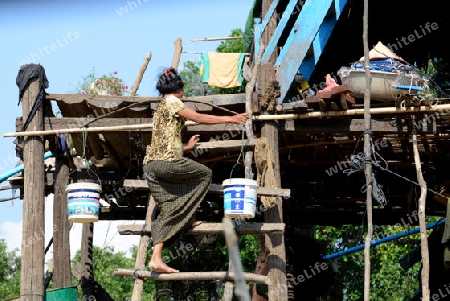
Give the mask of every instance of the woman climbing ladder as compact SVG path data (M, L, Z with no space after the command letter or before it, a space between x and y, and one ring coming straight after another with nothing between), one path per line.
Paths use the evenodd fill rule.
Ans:
M181 140L181 131L186 120L190 120L200 124L223 124L227 123L240 124L245 124L248 118L246 113L229 116L218 116L198 113L186 107L182 101L184 84L174 67L163 70L158 79L156 87L162 97L153 119L153 128L151 144L144 159L144 171L150 191L155 201L158 214L151 226L152 239L154 246L152 257L148 265L152 271L160 273L172 273L180 271L168 266L162 259L163 244L174 239L188 227L197 226L202 223L194 218L196 210L207 194L211 181L212 173L209 168L193 160L183 157L184 152L191 151L199 140L199 135L192 136L184 147Z

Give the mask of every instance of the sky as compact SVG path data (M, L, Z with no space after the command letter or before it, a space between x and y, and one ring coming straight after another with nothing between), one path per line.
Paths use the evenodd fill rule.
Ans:
M99 77L117 71L117 76L131 88L147 52L151 52L152 56L137 92L140 96L157 96L155 81L161 68L170 66L174 52L174 42L181 37L183 48L179 68L182 69L183 62L200 60L200 53L206 51L215 51L220 41L191 42L196 39L223 37L229 36L233 29L239 28L244 30L246 21L254 0L196 0L188 1L174 0L170 1L142 0L82 0L76 1L44 0L40 1L2 0L0 4L0 86L2 93L2 108L0 112L0 128L3 133L0 138L0 175L7 174L20 163L15 153L14 138L2 136L6 133L15 132L15 119L22 116L22 106L18 105L19 91L15 81L21 65L32 63L40 64L44 67L49 86L45 91L50 94L67 94L75 92L84 77L93 72ZM22 220L23 200L16 199L12 201L0 202L0 238L5 240L10 251L20 248L22 232ZM117 225L139 223L144 221L102 221L96 223L94 229L94 244L101 247L112 246L116 252L121 251L129 254L130 247L139 243L139 236L120 236L117 232ZM46 198L46 213L45 246L51 238L53 200L51 195ZM72 257L79 248L81 243L81 224L74 224L70 235ZM0 198L11 197L16 191L0 191ZM9 185L8 181L0 182L0 187ZM51 258L51 252L47 253L46 259Z

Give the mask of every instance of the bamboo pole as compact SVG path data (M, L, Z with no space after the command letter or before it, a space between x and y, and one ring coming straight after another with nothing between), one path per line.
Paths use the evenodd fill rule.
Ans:
M371 114L370 109L371 81L370 64L368 44L368 0L364 0L363 32L364 64L366 80L366 85L364 95L364 151L366 163L365 162L366 192L366 200L367 222L368 227L367 230L367 234L365 239L364 256L364 301L370 301L370 295L371 272L370 251L373 233L372 208L372 166L371 159L372 155L371 142Z
M422 297L422 301L430 301L429 276L429 271L430 267L429 258L429 253L427 235L426 223L425 218L425 214L427 190L427 185L423 177L421 169L421 163L418 148L417 136L415 132L413 132L412 139L414 158L415 166L416 164L417 182L419 183L421 192L419 200L419 210L418 214L419 218L420 235L421 245L422 270L421 275Z
M229 260L233 267L233 271L236 276L234 280L236 286L235 291L236 295L239 300L246 301L250 301L250 297L248 292L246 288L245 279L242 266L238 244L238 238L233 228L233 225L230 218L223 218L224 231L226 243L229 254Z
M206 38L194 39L190 41L192 42L211 41L229 40L240 39L242 39L242 36L231 36L227 37L222 37L210 38Z
M365 109L350 109L345 111L329 111L325 112L319 111L315 111L306 113L273 115L263 115L253 116L253 120L257 121L270 120L278 120L301 119L311 119L316 118L318 119L330 117L358 116L364 115ZM426 112L439 112L439 115L446 115L450 113L450 104L443 104L430 107L425 106L417 107L404 107L398 108L394 107L378 108L371 108L368 112L372 115L379 115L402 114L408 114Z
M114 276L129 276L136 277L144 279L149 279L163 281L179 281L188 280L192 281L203 280L220 280L224 281L233 280L237 277L235 273L230 273L226 271L218 272L211 271L207 272L190 272L168 273L159 273L147 271L139 270L134 270L118 268L114 272ZM267 276L254 274L250 273L244 273L245 280L251 282L263 284L267 284L268 282Z
M145 263L147 255L148 247L150 243L151 238L150 238L149 234L142 234L140 239L139 246L136 258L135 265L135 270L145 270ZM142 297L143 285L143 280L139 278L136 278L134 284L131 301L141 301ZM149 195L149 199L144 227L150 227L153 219L153 214L156 203L151 195ZM151 228L148 230L151 231Z
M77 128L72 128L56 130L40 131L13 132L9 133L4 133L3 137L17 137L26 136L30 137L35 136L64 134L88 132L100 132L125 131L145 129L149 129L153 127L153 123L148 123L144 124L126 125L121 126L101 127ZM253 115L252 120L255 121L278 120L309 119L329 117L355 116L364 115L364 109L351 109L353 110L342 111L314 112L295 114L269 115ZM407 114L425 112L439 112L439 115L447 114L448 109L450 114L450 104L444 104L431 107L398 108L393 107L385 108L373 108L368 111L372 115L401 114ZM199 125L196 123L188 120L184 125L189 126Z

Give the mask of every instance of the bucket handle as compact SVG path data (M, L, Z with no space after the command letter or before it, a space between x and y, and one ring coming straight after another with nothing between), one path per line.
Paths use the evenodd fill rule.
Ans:
M87 173L88 174L92 175L96 177L99 185L101 186L101 181L97 173L95 173L92 169L88 168L86 169ZM70 178L71 180L71 175L75 172L82 171L82 169L76 169L69 173L69 174L66 184L67 186L69 183Z

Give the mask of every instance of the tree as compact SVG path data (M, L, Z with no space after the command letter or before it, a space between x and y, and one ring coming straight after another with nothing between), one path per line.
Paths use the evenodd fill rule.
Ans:
M239 39L225 40L220 43L216 50L217 52L222 53L246 53L246 48L244 45L242 38ZM212 94L228 94L245 93L245 87L246 83L244 79L242 86L230 88L211 87L212 91ZM240 29L233 29L230 37L242 37L244 32Z
M119 252L115 253L113 247L109 246L105 248L94 246L93 249L93 262L94 278L113 299L117 301L124 301L130 299L134 285L134 278L130 277L126 277L114 276L113 273L116 268L134 269L135 259L137 255L137 247L133 245L130 250L132 254L131 258L126 257L124 252ZM146 280L144 287L142 301L149 301L154 300L155 292L154 280ZM78 250L71 264L75 267L81 260L81 252ZM79 295L82 296L81 288L79 286ZM78 285L74 279L74 285Z
M371 281L370 296L371 300L411 300L419 287L420 254L417 261L411 260L414 249L414 243L421 235L417 233L406 237L402 240L395 240L377 245L371 248ZM364 262L364 254L360 252L353 252L338 257L332 261L332 265L338 271L335 281L339 283L344 293L345 300L361 300L363 296ZM317 227L316 236L324 245L329 255L355 246L364 244L364 236L365 226L357 225L344 225L340 227ZM374 241L409 230L407 226L394 225L390 226L374 226ZM435 222L437 217L428 217L428 222ZM436 273L432 266L429 274Z
M17 249L8 253L7 246L6 242L2 239L0 239L0 299L3 299L20 295L20 274L21 260L20 256L16 256Z
M176 241L163 250L163 259L170 261L170 266L184 271L197 272L220 271L228 270L228 252L223 235L197 235L195 236L185 236ZM207 300L212 301L220 299L223 288L223 283L219 281L157 281L156 286L157 290L156 299L162 301L168 300L172 301L193 300ZM244 272L253 272L260 249L260 240L254 235L241 235L239 242L240 256ZM151 250L147 256L151 257Z
M184 94L186 97L195 96L202 96L210 94L210 90L207 84L202 82L202 79L200 73L200 62L188 61L183 63L183 68L180 72L180 76L185 84L184 89Z

